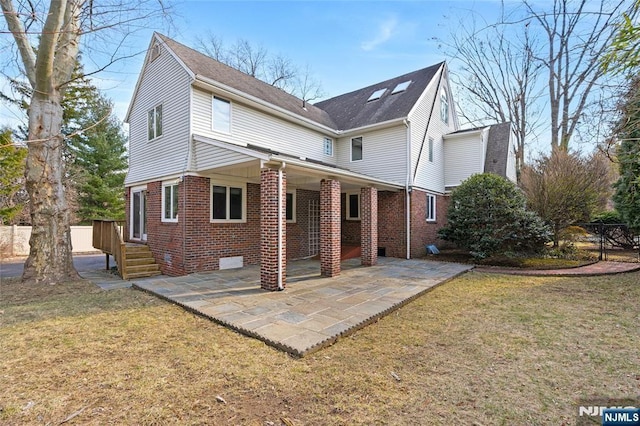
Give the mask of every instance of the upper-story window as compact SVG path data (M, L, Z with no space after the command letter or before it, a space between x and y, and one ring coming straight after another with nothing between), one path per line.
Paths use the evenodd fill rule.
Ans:
M333 156L333 139L326 137L324 139L324 154L328 156Z
M351 139L351 161L359 161L363 159L363 138L361 137L356 137Z
M178 184L174 182L167 182L163 183L162 190L162 222L178 222Z
M448 96L446 90L443 89L441 93L441 97L440 101L441 117L442 121L446 124L448 124L449 112L449 105Z
M156 106L148 111L148 140L154 139L162 135L162 104Z
M213 113L212 120L212 126L213 130L225 133L231 133L231 105L230 101L214 96L213 99L212 109Z

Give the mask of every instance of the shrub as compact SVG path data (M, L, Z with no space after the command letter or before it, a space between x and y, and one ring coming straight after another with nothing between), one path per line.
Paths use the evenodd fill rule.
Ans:
M515 184L497 175L488 173L474 175L466 180L452 192L450 205L447 214L447 225L438 232L440 237L468 250L476 258L482 259L496 253L513 252L533 252L541 250L550 239L550 230L536 214L527 210L525 197Z

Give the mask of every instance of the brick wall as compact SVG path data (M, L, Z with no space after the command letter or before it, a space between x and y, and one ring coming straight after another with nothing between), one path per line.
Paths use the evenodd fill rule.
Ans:
M180 201L178 211L179 221L175 223L161 222L162 184L161 180L147 184L147 224L148 238L147 242L162 272L168 275L182 275L186 273L183 256L183 223L182 200L184 188L184 183L179 183L179 199Z
M284 271L286 271L286 241L283 241L282 250L282 258L279 258L278 247L279 234L278 230L280 217L282 228L286 227L286 208L285 204L286 196L286 174L283 172L283 186L280 193L278 185L279 177L279 171L272 169L263 169L261 173L260 195L261 199L260 206L260 231L261 235L260 262L261 288L268 290L278 290L278 264L281 259ZM283 288L286 283L286 273L281 276ZM277 210L281 206L280 212Z
M423 257L426 253L426 244L435 244L438 248L447 244L437 237L437 231L446 224L446 213L450 197L441 195L436 195L436 222L426 222L427 192L415 189L411 193L411 257Z
M300 189L295 190L296 196L296 223L287 223L287 259L298 259L313 255L309 251L309 241L308 237L309 221L309 204L312 200L319 203L320 196L318 191L313 191Z
M388 191L378 191L378 247L385 248L386 256L402 258L406 257L406 218L405 191L394 192Z
M341 215L341 242L344 244L357 246L361 244L361 220L346 220L346 208L347 200L346 193L341 193L341 203L340 207Z
M340 267L341 247L340 234L341 220L339 212L340 210L340 182L335 180L327 179L321 180L320 203L320 251L321 273L324 276L332 277L340 274Z

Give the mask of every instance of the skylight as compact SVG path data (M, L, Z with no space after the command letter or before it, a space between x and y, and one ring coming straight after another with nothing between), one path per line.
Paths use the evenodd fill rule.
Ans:
M376 90L376 91L372 93L372 95L368 98L367 102L368 102L379 99L386 91L388 89L384 88L382 89Z
M391 94L394 94L402 92L406 90L411 83L411 81L410 80L398 84L393 90Z

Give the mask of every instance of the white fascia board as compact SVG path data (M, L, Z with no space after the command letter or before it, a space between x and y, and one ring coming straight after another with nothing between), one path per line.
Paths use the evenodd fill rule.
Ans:
M439 71L439 72L435 74L422 93L411 109L408 114L409 119L415 112L415 111L422 102L434 84L436 84L439 79L439 74L443 72L444 64ZM433 96L438 96L437 90Z
M481 136L483 132L487 130L488 126L483 128L476 129L464 131L460 131L456 133L451 133L443 135L443 140L454 139L458 139L470 136Z
M239 98L244 100L254 107L260 110L279 117L295 122L304 126L320 132L325 133L331 136L338 137L340 133L335 130L287 110L244 92L201 75L195 75L196 82L203 83L203 88L207 89L212 87L222 91L234 98Z
M403 124L407 117L398 118L382 122L351 129L339 131L339 137L347 137L353 135L358 135L365 132L369 131L380 130L386 128L392 127Z
M333 176L354 182L370 185L393 189L404 189L404 184L378 179L373 177L346 170L309 162L302 160L284 156L274 155L270 159L279 163L286 163L287 167L294 166L301 169L317 172L322 175Z
M232 151L258 159L264 161L268 161L271 156L266 153L262 153L243 146L238 145L227 142L223 142L203 136L196 134L192 136L194 141L200 142Z

